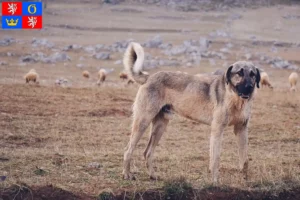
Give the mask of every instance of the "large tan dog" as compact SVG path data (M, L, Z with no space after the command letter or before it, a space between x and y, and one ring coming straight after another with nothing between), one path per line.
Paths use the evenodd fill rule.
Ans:
M168 115L173 112L185 117L211 126L210 153L210 159L209 168L212 175L212 182L217 182L221 149L221 144L224 128L228 125L233 125L235 134L238 142L239 166L242 171L247 173L248 163L247 153L248 139L248 125L253 97L256 85L259 89L260 75L259 71L251 62L241 61L235 63L227 69L227 72L222 75L208 75L199 77L182 73L160 71L150 76L142 71L144 58L144 51L140 44L136 43L131 43L128 47L125 53L123 63L127 72L137 83L141 84L136 97L133 107L133 116L132 133L124 155L123 175L125 179L134 179L130 172L130 161L135 148L142 135L150 124L152 123L150 140L145 150L144 155L149 173L151 179L155 179L154 171L152 162L154 150L166 128L169 121Z

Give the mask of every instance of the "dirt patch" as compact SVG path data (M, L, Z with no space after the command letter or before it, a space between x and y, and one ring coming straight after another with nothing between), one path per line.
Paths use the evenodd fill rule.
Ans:
M8 147L12 148L21 147L41 147L45 144L47 143L49 138L31 137L30 135L29 137L22 135L18 134L10 135L6 135L6 134L2 137L0 137L0 143L1 147Z
M129 117L131 114L132 113L128 110L124 109L120 110L122 109L116 109L112 108L112 109L99 110L95 110L90 112L88 112L88 116L99 117L106 117L111 116L116 117L120 116L125 117L123 116Z
M3 200L30 200L28 199L43 200L45 199L50 200L68 200L72 199L85 200L93 199L106 200L127 200L131 199L156 200L168 199L181 200L195 199L208 200L223 200L227 199L250 200L259 200L263 199L272 200L296 200L300 198L300 188L295 188L291 190L285 190L281 192L276 194L271 192L257 191L249 191L241 190L233 188L227 188L211 187L203 189L197 190L189 188L183 189L179 191L173 190L169 188L168 190L159 189L144 191L127 192L123 191L116 195L108 192L103 192L97 197L92 197L85 194L73 193L64 190L60 188L55 187L51 185L40 187L14 186L5 189L1 191L0 196Z
M80 194L82 195L75 194L53 186L51 185L47 185L49 186L37 187L32 187L32 188L25 186L13 186L2 191L1 192L1 198L4 200L13 200L11 199L18 200L32 200L30 199L39 200L45 200L43 199L52 200L60 200L81 199L92 199L92 198L85 195Z

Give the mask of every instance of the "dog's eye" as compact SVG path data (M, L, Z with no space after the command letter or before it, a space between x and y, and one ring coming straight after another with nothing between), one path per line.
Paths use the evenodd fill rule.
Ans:
M254 77L255 75L252 70L250 73L250 77Z
M240 76L243 76L244 75L243 71L240 71L236 73Z

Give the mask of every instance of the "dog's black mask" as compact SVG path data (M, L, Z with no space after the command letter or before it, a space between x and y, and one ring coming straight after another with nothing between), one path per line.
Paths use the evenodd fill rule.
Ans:
M243 82L242 82L236 86L235 87L236 90L238 95L243 98L246 99L248 99L250 97L254 90L255 85L250 81L248 77L244 77L244 78Z

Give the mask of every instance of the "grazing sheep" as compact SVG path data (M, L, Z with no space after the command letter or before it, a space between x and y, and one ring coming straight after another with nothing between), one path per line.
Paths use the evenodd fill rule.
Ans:
M124 81L126 79L128 79L128 75L126 73L122 72L119 74L119 78L123 80Z
M121 72L119 75L120 78L124 80L123 81L127 79L128 79L127 84L132 84L135 82L130 78L129 78L127 74L125 72Z
M298 74L296 72L292 72L289 77L290 89L290 91L296 91L297 90L296 87L297 82L298 78Z
M107 75L107 71L104 69L100 69L98 73L98 79L97 84L99 85L105 81Z
M36 73L35 69L31 69L24 77L24 78L26 81L26 83L29 83L31 81L35 83L38 83L37 78L38 80L39 76L37 72Z
M262 87L267 86L268 86L268 87L273 89L273 87L270 82L268 74L266 72L262 71L260 75L261 75L261 78L260 83Z
M86 70L82 72L83 77L85 78L89 78L90 77L90 73Z

